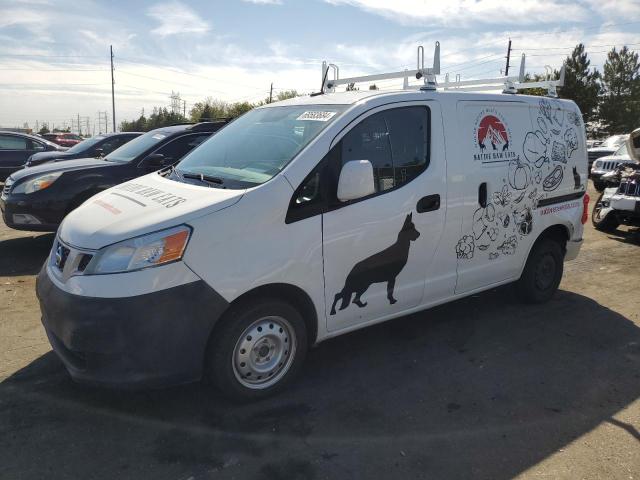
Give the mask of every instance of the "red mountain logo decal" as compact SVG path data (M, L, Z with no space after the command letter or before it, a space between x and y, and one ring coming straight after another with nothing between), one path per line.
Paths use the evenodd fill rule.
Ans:
M480 122L477 131L477 141L480 148L483 152L487 147L489 143L494 151L500 149L500 150L505 151L509 146L509 140L507 130L505 126L500 119L493 115L486 115Z

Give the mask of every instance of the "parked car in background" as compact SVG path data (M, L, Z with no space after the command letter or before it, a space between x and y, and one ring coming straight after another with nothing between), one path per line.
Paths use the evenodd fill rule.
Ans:
M629 135L613 135L604 140L598 147L588 148L587 153L588 151L589 172L590 172L594 161L605 156L613 155L626 140Z
M590 171L592 180L597 191L602 191L605 187L605 183L600 178L605 174L614 171L619 164L632 161L627 149L626 141L613 153L615 154L602 157L594 161Z
M592 148L600 146L602 144L602 140L596 139L589 139L586 141L587 149Z
M9 227L21 230L44 231L55 231L65 216L96 193L131 179L144 175L173 164L223 126L226 122L204 122L196 124L185 124L156 129L132 140L104 157L98 158L87 158L48 163L23 169L12 174L6 181L0 197L0 208L5 222Z
M80 158L87 158L105 156L126 143L142 134L142 132L124 132L99 135L89 138L77 144L64 152L57 151L43 152L39 152L32 155L26 162L25 167L30 167L53 161L59 161L70 160Z
M66 147L71 147L82 142L84 138L76 134L65 132L59 132L55 133L42 134L42 137L56 144Z
M9 175L23 168L28 158L35 153L42 152L61 152L67 149L42 138L27 134L0 130L0 181L4 181Z

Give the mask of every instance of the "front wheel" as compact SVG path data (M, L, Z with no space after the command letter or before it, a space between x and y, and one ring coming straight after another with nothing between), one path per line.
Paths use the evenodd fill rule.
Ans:
M214 329L208 351L207 365L210 379L227 396L241 400L251 400L267 397L281 390L295 377L303 362L307 348L307 336L305 323L298 311L287 303L277 300L261 300L232 308L221 321L221 327Z
M562 246L558 241L552 238L543 238L535 244L528 258L523 272L521 277L516 284L516 289L519 299L526 303L543 303L549 300L554 295L558 288L563 275L564 253Z
M604 193L601 193L594 205L591 217L594 228L600 231L611 233L615 231L619 227L619 223L613 212L603 213L603 203L602 201Z

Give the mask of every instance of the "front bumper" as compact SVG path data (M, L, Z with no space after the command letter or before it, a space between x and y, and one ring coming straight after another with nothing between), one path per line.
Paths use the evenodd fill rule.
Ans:
M130 297L108 298L89 297L66 292L49 277L47 262L38 276L36 288L42 314L42 322L54 351L60 358L74 380L85 383L122 388L157 387L195 381L201 378L208 339L214 325L229 304L203 281L199 280L175 287Z
M0 209L4 221L7 226L16 230L39 231L56 231L60 222L64 216L64 209L61 210L59 206L53 202L37 202L33 205L25 195L14 195L10 194L0 197ZM38 223L20 223L15 221L15 214L21 216L28 215L33 218L37 219Z

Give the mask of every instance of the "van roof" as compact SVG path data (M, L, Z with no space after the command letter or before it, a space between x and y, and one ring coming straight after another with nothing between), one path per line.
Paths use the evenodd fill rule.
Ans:
M397 98L408 97L414 99L418 96L423 96L430 99L437 98L452 100L458 99L463 100L508 101L524 101L530 103L538 103L540 99L545 98L562 102L573 103L571 102L557 98L553 98L520 94L513 95L501 93L479 92L470 92L450 90L446 91L441 90L435 91L431 90L427 91L398 89L399 90L363 90L339 92L332 93L328 92L320 95L296 97L266 105L265 107L277 106L312 105L349 105L354 104L362 100L378 96L399 97Z

